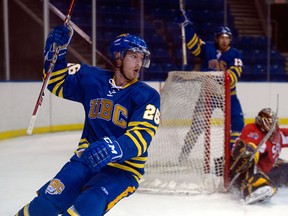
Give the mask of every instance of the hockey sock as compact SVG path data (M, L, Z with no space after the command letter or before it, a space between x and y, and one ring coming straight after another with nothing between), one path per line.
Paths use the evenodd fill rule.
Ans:
M36 197L28 204L23 207L16 215L17 216L40 216L38 215L45 216L51 216L53 215L58 216L58 213L62 211L56 206L43 197L41 196L37 196L39 197Z

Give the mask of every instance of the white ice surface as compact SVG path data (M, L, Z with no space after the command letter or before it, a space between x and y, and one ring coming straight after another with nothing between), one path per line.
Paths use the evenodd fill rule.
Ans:
M12 216L24 205L34 198L36 190L56 174L65 162L69 159L77 145L81 132L76 130L75 132L67 132L28 136L5 140L0 142L0 216ZM281 215L288 215L288 188L280 188L276 195L267 204L246 205L234 197L230 194L197 195L191 196L178 196L142 194L138 192L128 198L122 200L106 215L109 216L163 216L186 216L197 215L214 216L218 215L225 216L253 216L258 215L262 216ZM288 155L285 151L282 156Z

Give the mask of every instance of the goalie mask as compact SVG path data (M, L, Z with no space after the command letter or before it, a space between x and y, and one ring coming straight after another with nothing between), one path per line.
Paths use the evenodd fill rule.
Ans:
M139 37L133 35L126 33L128 34L122 34L118 36L117 36L116 40L111 43L110 48L110 54L112 62L116 61L115 60L115 54L116 52L120 52L121 58L123 59L127 51L139 52L143 54L144 56L142 67L149 68L150 62L150 52L144 40Z
M266 134L271 128L275 119L277 121L275 129L279 128L278 127L278 119L275 112L274 112L269 108L263 108L258 114L255 119L255 123L259 130Z

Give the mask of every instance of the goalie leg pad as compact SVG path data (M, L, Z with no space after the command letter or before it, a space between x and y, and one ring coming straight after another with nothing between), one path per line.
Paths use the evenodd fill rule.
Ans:
M273 186L264 186L257 189L252 193L251 192L250 196L245 197L244 200L245 204L253 204L257 202L267 202L276 192L275 188L271 187Z
M245 204L252 204L258 202L264 202L269 200L277 191L277 189L270 180L269 177L264 174L260 172L255 174L253 174L249 178L247 174L247 178L243 180L242 185L242 192Z

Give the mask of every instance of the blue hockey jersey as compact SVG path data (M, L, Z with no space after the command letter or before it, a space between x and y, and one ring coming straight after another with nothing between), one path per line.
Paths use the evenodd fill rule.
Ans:
M231 95L236 95L236 84L241 76L242 72L243 63L242 62L242 57L240 51L234 48L230 47L224 52L222 54L221 51L217 49L217 45L213 42L205 42L201 39L197 35L191 25L185 26L186 39L187 39L186 43L187 47L191 52L194 56L198 56L203 60L202 69L204 71L227 71L230 77L230 81Z
M122 158L117 162L107 164L109 165L132 173L136 180L139 181L144 173L144 167L147 157L147 150L155 134L159 124L160 108L160 96L157 91L143 82L136 79L124 86L120 88L115 85L113 79L114 73L110 71L95 67L91 67L85 64L74 66L78 68L75 74L69 74L66 64L56 63L55 70L51 75L48 88L56 96L81 103L85 111L85 120L84 127L79 145L77 150L87 148L89 144L96 141L105 136L109 137L114 136L122 148L123 154Z

